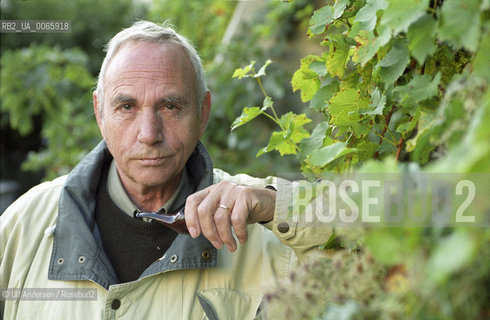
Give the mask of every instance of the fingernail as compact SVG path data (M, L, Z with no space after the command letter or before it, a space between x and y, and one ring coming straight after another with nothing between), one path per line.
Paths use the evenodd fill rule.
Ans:
M197 232L195 228L194 227L190 227L188 230L192 238L196 238L197 236Z
M217 241L212 241L212 243L211 241L212 245L218 249L220 249L222 246L221 242Z
M235 249L236 248L232 245L227 245L227 248L229 252L233 252Z

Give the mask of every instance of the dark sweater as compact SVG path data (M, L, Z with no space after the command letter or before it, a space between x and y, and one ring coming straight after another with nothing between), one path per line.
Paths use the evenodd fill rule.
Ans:
M131 217L120 209L112 200L107 191L107 179L109 166L105 165L97 193L97 198L95 212L95 219L100 232L103 248L110 260L120 282L129 282L137 279L143 272L146 268L163 255L170 246L178 234L171 229L157 222L147 222Z

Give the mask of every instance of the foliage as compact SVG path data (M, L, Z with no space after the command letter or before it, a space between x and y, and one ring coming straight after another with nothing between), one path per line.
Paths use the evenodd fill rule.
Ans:
M437 16L458 5L448 0L439 13L428 13L428 3L417 1L418 5L404 3L380 1L337 1L315 11L311 19L308 32L311 37L322 35L325 52L321 55L309 55L301 59L300 69L295 72L291 81L293 89L300 91L302 102L310 102L310 108L324 115L322 130L314 131L314 136L304 142L303 148L292 148L299 153L303 171L318 174L334 170L340 172L370 158L381 159L394 156L397 160L412 160L422 165L426 163L437 148L442 148L445 144L434 140L436 125L442 121L449 127L461 114L456 111L451 116L455 118L432 121L440 117L442 101L449 84L454 75L461 74L465 66L470 62L471 50L475 51L476 45L464 39L453 44L456 30L450 29ZM323 162L315 161L318 155L317 150L335 144L342 155ZM480 19L472 19L470 23L480 30ZM452 37L450 42L436 41L436 33L441 38ZM469 14L478 16L480 10L477 4ZM471 111L463 122L469 123ZM313 148L308 143L315 143ZM377 24L377 16L381 16Z
M309 106L310 116L316 123L309 137L296 142L290 153L296 153L304 175L315 179L329 172L381 173L386 172L421 172L490 173L490 129L487 124L490 119L490 103L489 76L490 2L486 0L459 1L397 0L331 0L312 14L308 31L311 41L319 40L324 52L302 58L298 69L292 77L291 86ZM328 249L332 243L343 243L340 253L309 267L301 274L292 274L290 284L277 286L268 296L270 313L280 313L283 318L310 319L485 319L490 312L486 304L489 298L490 268L489 259L490 232L486 229L451 228L443 227L411 228L336 229L334 237L325 242ZM236 123L241 124L250 121L253 115L265 114L265 108L244 109ZM269 144L290 143L280 126L272 135ZM281 118L267 112L266 117ZM482 215L487 207L479 207ZM245 69L239 69L238 74L244 73Z
M102 2L94 0L60 1L2 1L1 19L6 20L71 20L71 33L2 33L1 50L1 92L0 99L2 120L0 124L2 156L1 163L1 178L15 180L28 188L34 184L43 176L48 179L68 172L95 144L101 138L94 119L90 92L104 55L103 46L115 33L146 13L144 6L129 0L110 0ZM30 171L29 175L20 172L21 162L23 171Z
M264 89L275 103L274 107L278 113L283 113L285 106L281 102L291 99L290 90L287 89L290 60L286 55L290 50L290 40L296 37L298 28L306 30L308 16L313 11L313 7L308 0L299 0L287 3L270 1L249 3L259 7L252 15L242 19L242 23L230 42L220 44L218 55L213 62L207 65L208 83L212 94L213 108L207 130L204 138L208 149L212 155L215 165L231 173L247 173L257 176L276 175L280 172L297 170L297 163L292 159L269 152L262 155L260 161L255 160L256 146L269 136L271 128L275 123L269 119L258 119L249 126L243 126L238 130L229 131L223 130L223 126L232 125L237 114L241 112L242 106L256 106L264 104L264 96L260 94L249 94L253 87L253 83L236 80L230 81L237 65L242 65L251 58L261 65L269 58L275 62L267 68L267 77L262 78L262 85ZM303 108L299 104L296 109Z
M33 120L40 117L43 124L41 132L41 138L49 144L49 148L36 152L31 152L27 161L23 163L23 169L36 171L42 168L49 168L47 177L52 178L68 172L96 143L99 139L98 128L92 116L94 111L90 112L91 98L90 90L93 85L93 78L87 69L88 58L82 51L75 49L63 50L42 45L38 46L33 45L28 48L5 52L1 58L1 79L0 98L2 102L1 112L9 116L2 118L2 127L8 124L22 135L30 134L34 128Z
M157 23L167 19L175 26L179 33L189 38L199 51L204 64L210 63L218 53L219 46L235 5L235 1L217 0L187 1L179 1L166 0L162 1L155 1L148 13L148 19Z
M5 50L10 50L28 47L32 44L42 44L67 48L81 48L89 58L87 65L93 76L97 74L104 56L103 47L116 32L145 16L147 10L141 3L128 0L107 0L103 1L91 0L62 1L58 0L42 1L28 1L8 0L2 2L1 19L6 20L71 20L71 33L36 33L26 34L8 33L2 34L1 49L3 54Z

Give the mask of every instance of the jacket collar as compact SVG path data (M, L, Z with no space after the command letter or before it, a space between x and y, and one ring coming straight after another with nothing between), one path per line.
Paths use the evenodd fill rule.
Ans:
M117 278L109 260L102 248L99 231L95 222L94 212L96 195L104 163L113 159L103 140L71 171L60 194L57 222L53 242L53 247L48 274L48 278L52 280L91 280L106 288L118 282ZM216 249L202 236L194 239L187 235L180 234L163 257L151 265L141 276L142 277L171 270L197 268L207 268L216 266ZM213 183L213 168L211 159L204 146L199 142L186 165L189 173L189 178L192 192L204 189ZM171 210L181 207L189 194L180 193L173 204Z

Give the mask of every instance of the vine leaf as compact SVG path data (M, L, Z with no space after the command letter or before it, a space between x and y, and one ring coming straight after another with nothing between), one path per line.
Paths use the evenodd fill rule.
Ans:
M347 125L359 122L360 118L358 113L358 109L367 108L369 102L365 99L360 99L358 90L354 89L341 89L335 96L330 99L329 104L328 110L331 116L330 121L332 125L340 126Z
M356 15L352 29L349 35L351 37L355 37L360 30L373 31L376 25L377 21L377 11L386 9L388 3L384 0L368 0L365 6L360 9Z
M256 74L253 75L254 78L259 78L257 77L265 76L266 74L266 69L271 62L272 64L272 60L270 59L268 59L265 63L259 70Z
M391 38L391 34L390 30L386 27L379 26L378 29L379 36L376 38L373 32L364 30L359 33L355 38L359 45L354 51L353 60L355 62L361 63L361 66L364 66L370 60L374 57L378 50L389 42Z
M313 55L309 55L301 60L301 65L300 69L295 72L292 78L291 83L293 88L293 92L300 90L301 92L301 98L303 102L310 101L320 87L320 81L316 72L312 71L309 66L312 62L320 60L321 58Z
M345 36L335 35L330 38L330 44L329 53L326 62L327 69L329 74L333 77L337 76L342 79L346 70L345 66L347 62L349 56L349 52L350 48L346 41Z
M334 80L328 84L320 88L313 97L310 103L309 107L315 110L320 111L326 107L328 107L327 103L331 98L338 90L338 82Z
M406 137L408 133L411 133L415 128L420 118L420 112L418 109L415 114L416 115L413 115L411 120L408 122L401 123L396 129L397 132L401 134L402 134L403 137Z
M327 165L333 161L345 155L356 151L356 149L348 148L346 142L336 142L336 143L329 145L317 150L315 150L311 153L309 157L309 161L316 166L323 167Z
M476 51L480 37L480 27L481 23L480 18L480 10L481 0L468 0L464 1L456 0L447 0L443 2L442 11L442 23L439 29L439 36L441 40L447 40L457 47L462 46L472 52Z
M412 160L417 162L421 164L425 164L428 160L430 154L434 148L430 140L432 132L434 126L437 122L437 115L432 112L420 112L420 118L417 124L417 135L413 138L407 141L406 146L406 150L411 153Z
M339 18L343 13L346 7L349 3L349 0L337 0L333 6L326 6L316 10L310 20L310 26L308 31L312 35L316 35L320 34L324 32L327 25L331 24L334 20Z
M485 79L490 84L490 72L488 72L489 65L490 59L490 37L481 37L481 41L479 45L479 48L475 56L473 64L474 66L474 72L479 76ZM490 33L490 24L486 24L487 33Z
M435 38L437 23L430 14L424 14L420 19L410 26L407 34L409 42L408 48L409 48L412 54L418 62L422 65L427 57L428 56L433 54L436 49Z
M311 134L308 138L303 139L300 144L300 149L303 154L308 155L313 151L321 148L325 139L327 134L327 130L331 126L325 121L318 124L313 130Z
M309 69L316 73L319 77L323 77L327 75L327 68L325 62L326 61L320 60L318 61L314 61L309 65Z
M378 88L377 88L372 92L371 96L371 100L369 104L369 109L365 111L367 112L363 112L360 109L360 113L368 115L382 115L386 104L386 96L380 92Z
M390 28L395 35L401 32L406 32L408 28L411 24L419 19L424 14L426 10L429 5L429 0L391 0L382 17L381 24L386 26Z
M256 156L259 156L266 152L277 150L282 156L288 154L296 154L298 149L298 143L311 135L309 133L303 126L311 121L305 114L295 114L291 112L286 113L278 120L284 130L273 132L267 147L260 149Z
M265 96L263 103L263 108L262 106L261 111L266 111L268 109L273 107L273 101L268 95L266 98Z
M262 113L262 111L260 107L245 107L243 110L241 115L237 118L235 120L232 124L232 128L231 129L232 131L241 126L249 122Z
M237 68L232 76L232 78L236 78L241 79L245 77L249 77L253 75L248 73L253 70L253 66L255 65L256 61L251 61L250 64L243 68Z
M439 93L438 87L441 79L441 73L438 73L433 79L428 75L415 75L411 81L407 85L403 86L399 86L394 89L394 93L398 94L400 103L410 106L414 105L419 102L427 99L431 98Z
M400 39L395 41L392 48L384 58L377 64L375 68L376 72L381 78L385 84L385 88L386 87L394 83L403 73L409 61L409 52L408 52L406 40Z

